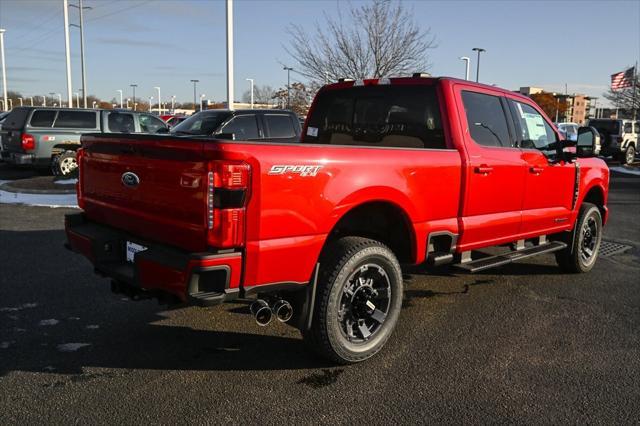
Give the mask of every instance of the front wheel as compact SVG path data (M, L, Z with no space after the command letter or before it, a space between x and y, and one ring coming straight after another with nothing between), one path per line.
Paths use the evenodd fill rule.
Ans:
M627 148L624 153L623 160L624 164L629 165L633 164L635 162L635 158L636 152L634 146L630 144Z
M320 262L321 267L317 289L316 300L311 329L303 331L305 343L313 350L331 361L342 364L354 363L366 360L380 351L390 336L397 322L401 308L403 293L403 284L400 266L395 256L388 247L374 240L358 237L345 237L336 241L326 248Z
M589 203L585 203L581 206L578 218L575 225L572 241L566 241L569 245L563 250L556 252L556 259L561 269L567 272L578 273L590 271L595 265L599 252L602 236L602 217L599 209L594 205Z

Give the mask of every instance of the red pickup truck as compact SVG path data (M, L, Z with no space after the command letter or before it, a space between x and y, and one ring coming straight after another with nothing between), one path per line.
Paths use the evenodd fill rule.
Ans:
M403 294L401 264L454 265L463 272L475 272L539 254L554 252L559 266L567 272L587 272L596 261L607 212L609 172L604 162L596 158L599 137L595 129L581 127L577 143L564 141L543 111L531 99L506 90L449 78L432 78L417 74L412 77L340 82L323 87L315 98L299 144L288 144L152 135L83 135L79 161L78 203L83 212L66 216L67 247L89 258L98 274L111 278L112 290L138 298L154 297L207 306L233 300L257 299L250 307L260 325L274 317L300 328L306 343L322 355L340 364L368 359L383 347L398 320ZM475 250L498 245L498 255L479 257Z

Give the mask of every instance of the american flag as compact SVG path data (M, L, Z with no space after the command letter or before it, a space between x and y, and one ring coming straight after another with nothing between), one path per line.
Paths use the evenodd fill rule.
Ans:
M632 67L624 71L611 75L611 89L613 90L624 89L622 88L632 87L635 74L635 67Z

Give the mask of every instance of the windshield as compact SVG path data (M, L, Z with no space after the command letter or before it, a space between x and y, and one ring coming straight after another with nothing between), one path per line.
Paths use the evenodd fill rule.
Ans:
M589 120L589 126L594 127L600 132L603 133L614 134L618 134L620 130L620 125L619 121L615 120Z
M170 133L181 135L179 134L190 135L212 135L217 128L232 114L227 111L203 111L195 114L185 120L171 129Z

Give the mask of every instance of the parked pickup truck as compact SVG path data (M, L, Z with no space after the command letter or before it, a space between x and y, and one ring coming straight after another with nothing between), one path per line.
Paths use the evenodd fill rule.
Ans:
M340 82L323 87L315 97L299 144L273 143L150 135L89 135L82 138L77 202L83 211L66 216L67 247L89 258L97 273L112 279L112 290L137 298L156 297L207 306L233 300L257 298L250 308L260 324L267 324L273 316L300 329L307 345L337 364L367 360L384 346L399 318L403 294L402 264L453 265L461 271L473 273L535 255L553 252L562 270L583 273L594 267L607 217L608 167L596 156L599 142L595 129L581 128L576 143L562 141L548 118L531 99L506 90L449 78L432 78L420 76ZM496 245L502 254L479 258L477 250Z
M44 107L16 107L7 116L0 131L1 150L0 155L5 162L17 165L27 165L32 167L51 168L54 174L65 176L74 174L77 166L76 151L80 146L81 134L95 132L128 133L154 133L160 131L168 131L168 125L158 118L148 113L120 110L76 109Z

